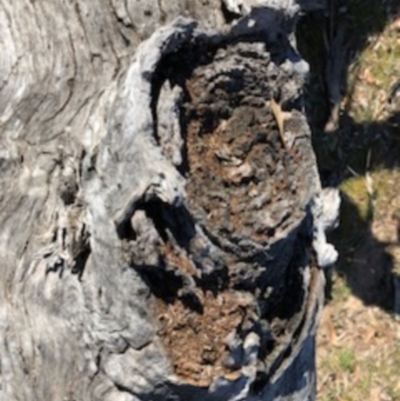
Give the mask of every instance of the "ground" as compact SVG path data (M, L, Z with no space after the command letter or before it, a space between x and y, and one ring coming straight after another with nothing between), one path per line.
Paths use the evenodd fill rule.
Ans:
M396 0L344 1L329 1L332 7L330 14L317 13L306 17L299 25L299 49L311 65L311 76L306 92L306 106L313 131L315 149L324 185L339 186L342 196L340 227L329 237L341 254L331 273L332 278L327 287L327 299L317 336L318 401L396 401L400 400L400 384L398 377L400 366L400 325L394 312L395 290L393 280L400 272L400 9L400 2Z
M352 295L344 280L335 275L333 299L324 309L318 333L317 344L318 401L396 401L400 400L400 383L398 377L400 366L400 323L394 319L392 315L375 306L367 306L357 297Z

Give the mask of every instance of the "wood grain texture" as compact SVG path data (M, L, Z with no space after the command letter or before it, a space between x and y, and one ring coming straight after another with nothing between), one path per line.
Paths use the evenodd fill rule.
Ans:
M313 220L310 204L321 191L308 128L301 106L301 90L305 75L304 63L291 46L298 8L294 2L264 1L261 8L250 2L231 15L220 1L60 0L0 0L0 31L2 58L0 65L0 178L3 190L0 198L1 254L0 283L0 400L36 401L239 400L305 400L314 398L314 334L322 299L323 276L312 258ZM265 104L277 94L292 116L285 121L285 134L298 157L296 163L279 144L279 133ZM198 171L214 166L207 176ZM248 110L254 119L248 120L243 110Z

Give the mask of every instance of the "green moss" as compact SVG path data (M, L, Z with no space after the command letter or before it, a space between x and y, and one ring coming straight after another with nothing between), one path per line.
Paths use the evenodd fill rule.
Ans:
M369 204L369 197L366 186L364 176L350 178L345 181L341 184L340 189L347 197L353 204L357 208L358 216L361 218L362 222L368 221L370 211ZM354 218L354 214L353 216L345 216L347 221L347 217L350 219Z
M342 200L340 218L340 225L330 238L335 244L339 251L341 263L347 263L352 256L352 254L364 240L364 235L370 230L369 226L373 217L379 219L382 213L386 215L388 208L388 202L393 198L400 195L397 184L400 179L400 173L395 170L382 169L371 173L373 188L373 196L369 195L367 189L365 176L353 177L347 179L339 186L342 193ZM400 206L390 205L391 215L400 215Z
M341 302L345 301L350 297L351 293L351 291L344 278L340 277L336 274L335 274L333 278L332 294L331 294L333 303L334 302Z
M352 350L348 349L343 349L339 352L338 357L338 363L341 370L352 373L354 371L356 362L354 353Z

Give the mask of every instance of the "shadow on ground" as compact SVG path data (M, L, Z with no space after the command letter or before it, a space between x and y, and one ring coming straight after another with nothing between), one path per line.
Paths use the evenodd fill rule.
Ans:
M400 221L398 205L390 201L394 198L400 198L400 180L396 191L396 180L400 175L395 175L395 171L399 169L400 161L400 113L395 113L386 121L362 125L354 123L348 116L342 125L344 129L336 134L338 139L337 151L338 168L332 171L325 171L325 182L334 181L342 181L342 202L339 228L329 237L339 251L339 259L335 267L338 273L344 277L352 292L368 305L376 305L390 311L394 304L394 292L393 277L396 266L396 261L388 249L392 247L400 247L400 242L398 226ZM378 230L392 231L391 235L377 235ZM379 177L381 181L377 182L370 177ZM394 182L389 182L388 177L394 177ZM383 171L387 174L383 177L379 176ZM368 188L368 176L370 180L370 188ZM385 227L386 222L391 222Z
M368 178L382 170L393 172L400 168L400 72L392 93L388 97L390 104L384 105L390 117L382 121L355 122L347 110L339 109L342 101L350 91L348 79L350 67L366 47L372 35L381 33L400 11L400 0L328 0L328 10L309 14L299 23L298 38L298 47L304 58L309 62L311 70L309 82L305 90L306 110L313 133L313 141L322 182L326 186L341 186L350 180L355 184L350 193L355 196L348 196L349 191L343 191L340 226L329 238L337 246L340 256L335 268L339 274L344 277L351 291L367 305L376 305L388 311L392 310L394 302L394 291L393 278L396 262L388 247L400 245L398 236L389 242L377 237L373 228L376 218L386 212L393 215L392 222L398 219L397 211L390 206L376 200L386 189L382 187L377 195ZM400 200L400 179L398 183Z

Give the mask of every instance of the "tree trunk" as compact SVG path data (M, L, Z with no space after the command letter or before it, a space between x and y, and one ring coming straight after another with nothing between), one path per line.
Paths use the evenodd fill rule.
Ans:
M8 401L266 400L310 400L315 398L314 335L323 296L323 275L318 265L327 265L335 258L335 250L326 243L324 230L337 211L337 193L321 191L308 128L301 104L301 89L308 67L294 49L294 27L300 8L292 0L205 0L201 1L167 0L0 0L1 74L0 119L2 132L0 145L2 192L0 208L1 233L0 338L0 399ZM308 0L302 3L308 9L320 4Z

